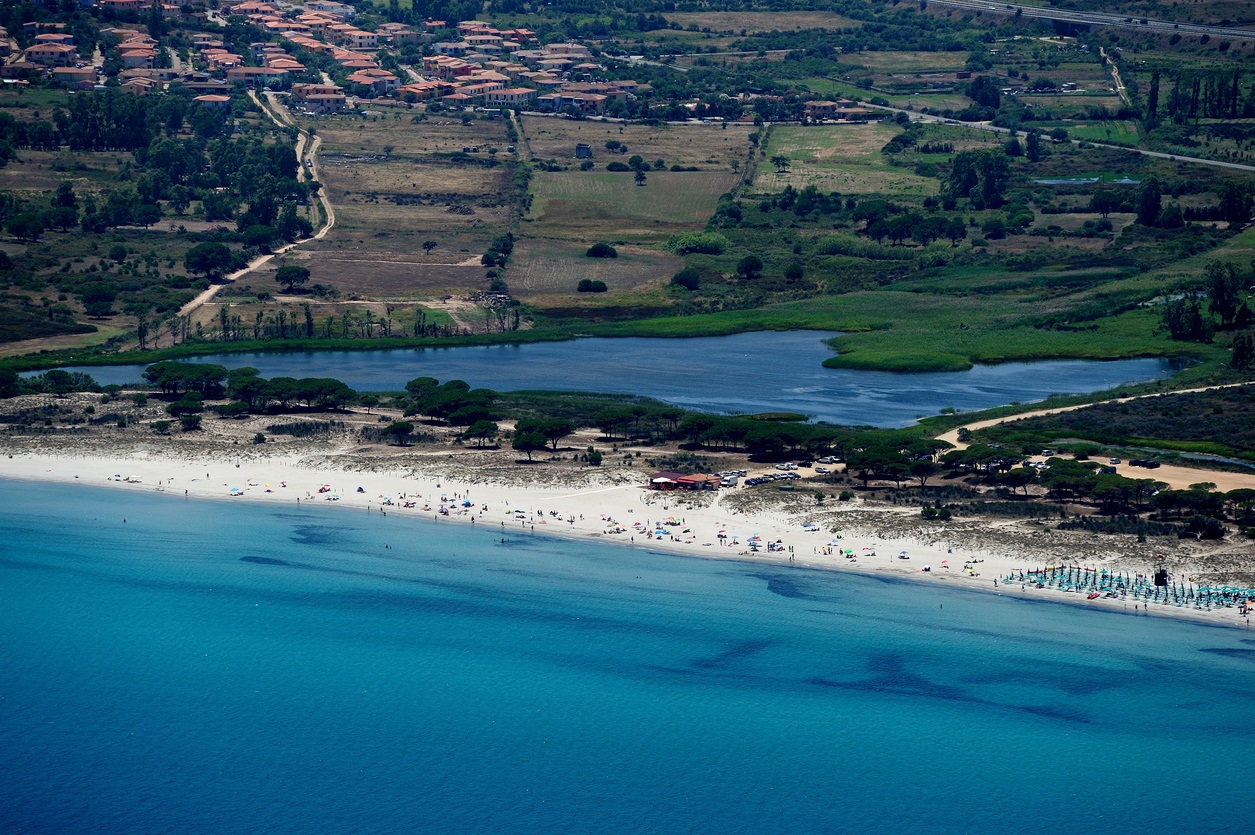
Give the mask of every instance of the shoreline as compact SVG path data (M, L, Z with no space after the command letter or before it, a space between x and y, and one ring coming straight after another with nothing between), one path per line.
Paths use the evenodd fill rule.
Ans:
M616 470L582 470L566 484L506 483L487 474L456 472L456 464L398 462L382 469L366 460L354 468L299 452L238 454L238 462L192 454L177 457L147 450L119 452L115 455L13 450L0 459L0 479L121 488L138 497L149 491L190 498L349 509L508 531L543 534L691 557L851 573L1012 597L1028 601L1072 605L1113 614L1167 617L1215 627L1250 628L1234 607L1203 610L1158 604L1130 612L1127 599L1088 599L1079 594L1003 583L1008 574L1053 563L1049 554L1007 553L965 542L962 532L939 529L928 536L902 535L891 528L911 511L833 502L807 509L775 508L759 512L735 506L740 490L693 494L647 491L637 477L615 479ZM869 528L868 512L888 528ZM759 535L761 547L751 551L747 540Z

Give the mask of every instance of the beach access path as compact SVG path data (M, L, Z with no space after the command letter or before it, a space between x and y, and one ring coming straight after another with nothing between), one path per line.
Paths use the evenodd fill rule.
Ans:
M261 255L249 262L247 266L224 277L223 283L215 283L180 308L179 315L185 316L212 300L222 288L249 274L272 260L309 241L323 239L335 225L336 219L334 208L329 199L325 189L319 188L316 196L322 207L324 219L323 223L311 236L277 248L270 254ZM311 136L308 131L298 128L298 135L294 150L298 161L298 181L318 181L317 153L321 146L322 140L320 136ZM295 123L282 104L277 101L273 92L265 92L265 103L258 97L255 90L249 90L248 95L267 117L280 127L295 128Z
M1171 489L1187 489L1193 484L1204 482L1214 483L1220 492L1246 488L1255 489L1255 472L1249 473L1232 472L1171 464L1165 464L1153 470L1147 471L1138 470L1124 462L1116 466L1119 473L1131 477L1146 477L1146 473L1155 480L1167 483ZM976 431L980 429L1035 417L1075 411L1097 404L1087 403L1078 405L1044 408L1009 416L977 421L954 428L940 435L937 439L950 443L957 449L966 449L970 444L959 440L960 430ZM1244 382L1169 391L1119 398L1102 402L1123 403L1142 399L1174 394L1194 393L1217 389L1255 386L1254 382ZM1031 456L1031 460L1038 461L1048 460L1040 456Z

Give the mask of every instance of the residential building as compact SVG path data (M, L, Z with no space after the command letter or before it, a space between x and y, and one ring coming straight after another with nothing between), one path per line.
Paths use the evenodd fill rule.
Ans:
M124 68L152 68L156 57L156 52L151 49L131 49L133 50L122 51L119 56L121 63Z
M286 72L282 70L262 67L234 67L226 71L226 78L229 83L236 84L246 84L251 86L264 85L272 78L281 78Z
M128 80L120 85L121 90L138 95L146 95L155 90L160 90L160 86L158 82L153 79L145 77L136 77Z
M345 109L347 105L347 96L341 88L333 84L300 83L292 86L291 93L294 101L308 111L316 113L332 113L339 112Z
M205 94L194 97L194 101L207 108L215 109L230 110L231 102L230 96L219 94Z
M336 15L346 20L351 19L358 13L354 7L343 3L333 2L330 0L309 0L305 5L305 10L313 12L323 12Z
M72 66L76 63L78 55L74 46L62 43L39 43L26 49L23 54L23 59L28 62L48 67L65 67Z
M97 76L95 68L91 66L84 67L57 67L52 70L52 78L56 84L74 89L92 89L97 82Z
M368 89L372 95L383 95L396 89L401 85L398 77L387 71L375 68L360 70L349 75L346 80L351 84L360 85Z

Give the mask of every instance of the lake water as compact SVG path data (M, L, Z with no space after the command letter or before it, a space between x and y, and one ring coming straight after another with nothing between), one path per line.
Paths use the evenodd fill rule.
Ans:
M949 406L965 411L1043 399L1052 393L1076 395L1169 376L1182 366L1173 360L1139 359L1108 362L1054 361L977 366L964 372L904 374L824 368L822 362L834 354L824 341L837 333L793 330L683 339L633 338L596 338L516 345L340 352L232 354L205 356L194 361L218 363L230 368L254 366L266 377L335 377L358 391L396 391L418 376L465 380L473 386L497 390L546 389L647 395L686 408L718 413L798 411L816 420L849 425L904 426ZM104 384L138 382L144 366L70 368L88 373Z
M1255 642L1250 633L835 573L680 557L629 548L501 532L327 507L269 507L93 488L0 482L0 831L18 833L600 832L1169 833L1241 830L1255 772L1248 746L1255 741Z

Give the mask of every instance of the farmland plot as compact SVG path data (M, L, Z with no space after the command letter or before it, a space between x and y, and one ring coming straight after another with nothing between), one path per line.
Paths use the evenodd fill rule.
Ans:
M749 148L748 135L756 129L751 125L665 125L659 126L528 116L521 119L531 157L542 160L552 159L570 164L575 162L576 144L589 144L598 169L612 161L624 161L638 153L651 165L659 158L667 165L695 166L704 170L716 168L728 171L733 160L744 162ZM627 145L627 151L613 152L605 147L607 142Z
M683 261L677 256L637 247L618 246L618 258L586 258L584 245L540 239L527 239L516 246L508 274L510 287L514 296L530 301L549 295L574 293L579 282L584 279L604 282L611 293L635 290L651 283L667 279L683 268Z
M824 192L836 191L845 194L868 194L926 196L936 194L940 188L937 180L918 176L904 169L890 166L880 153L880 149L901 130L897 126L877 124L852 124L803 127L780 127L773 131L768 149L764 152L767 159L779 156L787 157L791 163L787 171L779 174L765 159L760 163L754 185L756 190L768 192L781 191L787 184L799 189L812 184Z
M348 119L317 123L323 141L319 174L337 213L337 224L325 239L304 247L312 281L335 287L343 294L366 298L404 300L483 289L484 275L478 260L493 239L508 229L516 208L510 183L515 158L505 153L504 121L475 120L463 126L460 120L431 118L419 123L383 121L357 123ZM437 246L428 256L422 249L423 241L437 241ZM468 146L480 150L463 154Z
M715 211L719 196L730 190L737 181L737 175L727 172L675 172L649 172L646 186L637 186L631 173L585 172L546 172L535 175L533 182L534 197L529 223L523 230L527 237L557 238L580 242L611 241L660 242L676 232L701 229Z

